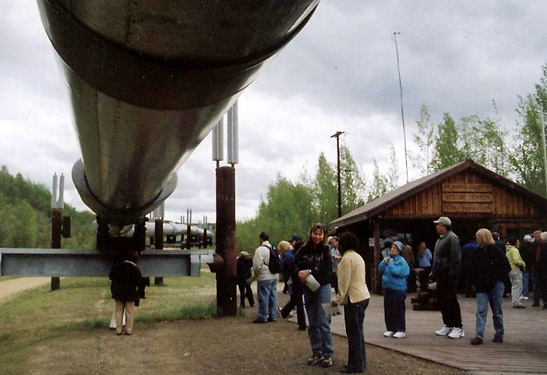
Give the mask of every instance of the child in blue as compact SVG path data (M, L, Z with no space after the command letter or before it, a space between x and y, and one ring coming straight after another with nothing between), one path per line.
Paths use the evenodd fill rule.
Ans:
M384 258L379 267L379 271L382 276L382 283L384 291L384 310L385 322L387 330L384 334L385 337L403 338L406 337L405 316L405 301L407 294L407 278L410 272L410 269L406 261L401 255L404 245L399 241L395 241L392 245L389 257Z

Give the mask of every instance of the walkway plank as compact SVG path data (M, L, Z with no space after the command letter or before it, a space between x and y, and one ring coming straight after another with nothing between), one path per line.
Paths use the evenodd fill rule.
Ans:
M486 327L484 344L479 346L470 346L470 339L474 338L476 303L474 299L459 298L462 310L465 338L456 340L435 336L435 331L442 326L441 312L427 311L413 311L410 303L410 295L407 299L406 314L407 337L403 339L384 338L382 335L385 330L383 315L383 297L374 295L366 312L365 321L365 339L368 343L468 371L486 371L547 374L547 310L540 307L531 307L531 301L528 301L528 309L512 309L510 299L505 299L503 309L505 334L503 344L492 344L494 333L490 310ZM343 316L333 317L332 328L334 333L345 336Z

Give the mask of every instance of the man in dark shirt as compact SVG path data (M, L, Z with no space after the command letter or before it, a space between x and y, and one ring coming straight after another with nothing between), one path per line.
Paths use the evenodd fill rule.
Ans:
M534 242L532 247L534 254L533 266L532 271L532 276L534 288L534 301L532 306L539 306L540 300L541 298L543 301L543 308L547 309L547 241L543 240L541 231L538 230L534 232Z
M460 306L457 299L457 283L459 279L461 268L461 254L458 237L451 229L451 220L447 217L440 217L438 220L434 221L439 238L436 243L433 260L433 265L431 277L437 282L437 295L441 309L444 326L439 331L435 331L437 336L447 336L453 339L457 339L465 336L462 326L461 313Z
M131 250L126 260L120 263L117 263L112 266L109 276L111 283L111 287L112 297L115 301L116 331L118 335L122 335L122 321L124 314L126 318L125 335L131 335L133 328L133 315L135 307L139 305L139 290L142 286L142 276L140 271L136 264L140 254L135 250Z

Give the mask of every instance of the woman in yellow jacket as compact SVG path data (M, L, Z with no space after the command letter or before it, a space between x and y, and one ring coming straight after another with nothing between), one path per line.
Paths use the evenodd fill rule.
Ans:
M512 298L512 304L513 308L525 308L526 306L522 304L521 298L523 287L523 273L522 273L525 269L526 265L521 256L519 251L520 243L519 238L512 238L508 241L509 243L506 247L506 255L511 266L511 271L509 272L509 276L512 286L511 294Z
M363 373L366 367L366 357L363 328L364 317L366 308L368 307L370 296L366 283L365 272L365 264L363 259L355 250L359 247L359 242L356 236L352 233L347 232L341 235L339 239L339 250L342 255L342 258L338 266L338 292L335 298L332 302L333 306L344 305L344 315L347 338L348 338L348 359L346 367L341 372L350 374L359 373Z

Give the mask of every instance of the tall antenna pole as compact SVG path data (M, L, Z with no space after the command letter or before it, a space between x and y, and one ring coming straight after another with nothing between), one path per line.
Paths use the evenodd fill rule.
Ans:
M539 109L539 113L540 123L542 134L543 154L545 174L545 183L546 195L545 195L547 198L547 158L546 137L545 133L544 116L543 109L542 105Z
M341 190L341 185L340 164L340 154L339 139L340 135L344 134L344 132L342 131L337 131L333 136L332 134L331 138L336 138L337 144L337 181L338 193L337 191L338 199L338 206L337 204L338 212L338 217L342 217L342 211Z
M409 183L408 168L408 160L407 149L406 134L406 130L404 118L403 99L403 92L401 76L400 69L400 65L398 49L397 35L402 34L399 32L393 32L393 39L395 43L396 50L397 64L399 82L400 92L400 100L401 114L403 130L404 140L405 163L406 169L406 182Z

